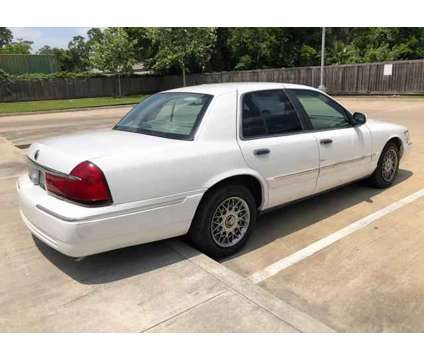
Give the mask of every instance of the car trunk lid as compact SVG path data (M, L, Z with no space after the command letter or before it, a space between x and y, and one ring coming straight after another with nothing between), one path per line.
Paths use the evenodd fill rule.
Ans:
M109 129L111 130L99 130L45 139L32 144L28 150L27 154L30 160L43 167L62 173L69 174L73 168L82 162L88 160L94 162L99 158L116 154L134 151L143 154L152 151L156 151L162 147L167 147L173 143L182 141L154 136Z

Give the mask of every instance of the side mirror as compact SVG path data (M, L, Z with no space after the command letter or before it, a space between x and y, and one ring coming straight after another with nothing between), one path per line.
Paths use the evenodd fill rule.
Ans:
M365 124L367 119L367 115L364 113L356 112L352 115L353 125L355 126L359 126Z

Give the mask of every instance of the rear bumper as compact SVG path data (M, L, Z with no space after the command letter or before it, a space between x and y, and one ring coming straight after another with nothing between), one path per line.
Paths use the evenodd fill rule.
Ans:
M74 257L80 257L124 247L140 244L182 235L188 232L193 217L202 194L186 194L174 199L163 199L145 204L136 203L132 204L115 205L99 208L88 208L69 203L49 195L38 186L34 186L25 174L18 179L17 188L21 214L23 221L33 235L51 247L66 255Z
M76 257L85 256L76 245L71 242L67 243L67 242L57 240L52 238L32 224L27 218L24 214L22 210L20 210L20 214L22 219L24 223L30 231L35 237L56 250L64 254L72 257Z

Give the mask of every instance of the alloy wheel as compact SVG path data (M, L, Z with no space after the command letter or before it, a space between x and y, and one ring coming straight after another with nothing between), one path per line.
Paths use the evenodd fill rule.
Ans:
M246 201L239 197L230 197L221 202L214 211L211 222L210 229L212 238L217 245L221 247L231 247L238 243L243 237L247 231L250 223L250 212L249 207Z

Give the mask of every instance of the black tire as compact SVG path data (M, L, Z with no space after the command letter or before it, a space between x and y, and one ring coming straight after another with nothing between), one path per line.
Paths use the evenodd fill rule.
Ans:
M393 142L388 142L385 146L380 156L376 169L369 179L371 185L377 188L386 188L392 185L395 180L398 173L400 156L398 146ZM393 174L389 177L384 173L384 165L386 160L389 155L393 156L395 153L396 163L394 166L394 170Z
M219 187L207 194L200 204L192 223L188 236L189 240L194 246L207 255L213 258L221 258L229 256L240 250L246 243L256 221L257 213L257 206L254 198L249 189L244 186L235 184L228 184ZM244 212L246 220L249 219L248 223L243 229L243 235L239 231L240 237L234 245L226 244L225 247L218 244L212 233L212 220L219 206L223 205L227 201L231 201L230 199L236 199L232 200L242 199L241 203L243 206L248 205L249 213Z

